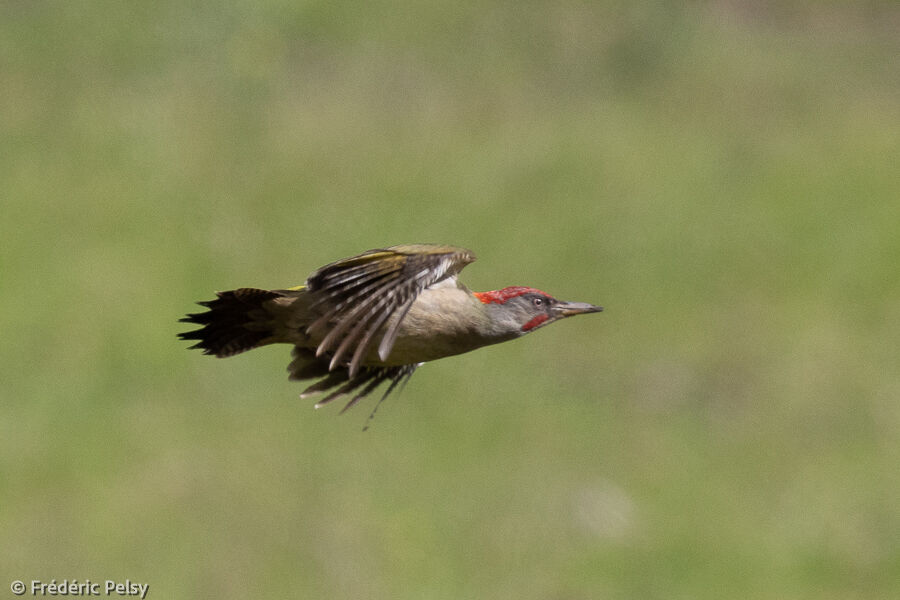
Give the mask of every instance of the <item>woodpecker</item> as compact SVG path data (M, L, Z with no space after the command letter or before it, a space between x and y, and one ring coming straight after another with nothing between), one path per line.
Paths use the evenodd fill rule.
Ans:
M456 279L461 270L476 259L468 249L444 245L418 244L375 249L325 265L310 275L304 285L283 289L241 288L217 293L217 299L197 303L209 310L188 315L180 321L201 325L199 329L178 334L183 340L198 340L191 348L198 348L208 355L227 357L269 344L282 343L294 345L288 371L292 380L319 379L302 392L300 397L329 392L316 404L317 408L339 398L353 394L341 412L348 410L384 382L391 382L378 404L423 363L524 336L561 318L603 310L591 304L561 301L533 287L515 286L487 292L473 292Z

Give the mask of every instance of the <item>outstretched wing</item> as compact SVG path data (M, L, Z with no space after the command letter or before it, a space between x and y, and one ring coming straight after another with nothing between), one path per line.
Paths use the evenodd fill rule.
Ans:
M331 352L330 370L349 361L349 376L352 380L359 371L362 361L375 341L375 337L392 315L399 315L381 337L378 348L380 360L386 360L393 347L401 322L418 294L431 285L456 274L475 259L474 253L462 248L434 245L403 245L373 250L322 267L307 279L307 290L313 301L312 308L322 315L309 325L307 334L323 337L316 350L316 357Z

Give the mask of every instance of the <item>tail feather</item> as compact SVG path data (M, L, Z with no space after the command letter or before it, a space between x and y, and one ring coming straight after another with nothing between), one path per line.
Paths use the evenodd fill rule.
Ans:
M205 312L189 314L179 321L202 325L200 329L178 334L180 338L186 340L199 340L192 348L202 349L204 354L227 357L264 345L273 334L273 325L271 317L263 306L265 302L283 296L281 292L251 288L242 288L218 293L215 300L197 303L209 309Z

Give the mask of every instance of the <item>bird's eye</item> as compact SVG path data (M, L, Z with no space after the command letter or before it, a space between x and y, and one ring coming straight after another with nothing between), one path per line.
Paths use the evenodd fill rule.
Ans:
M543 306L544 302L543 298L539 297L535 297L532 301L534 307L539 308Z

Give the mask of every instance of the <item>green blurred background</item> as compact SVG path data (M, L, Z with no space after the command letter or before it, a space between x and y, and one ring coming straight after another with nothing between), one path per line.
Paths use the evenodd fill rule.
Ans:
M247 2L3 2L0 23L0 363L3 399L0 433L0 597L12 580L117 579L149 583L154 598L847 599L900 598L900 34L900 9L895 2L460 2ZM339 418L335 407L316 411L287 378L288 347L272 347L221 362L184 349L177 319L216 289L295 286L321 264L371 248L415 241L470 247L480 258L462 277L475 290L530 284L565 299L602 304L607 312L554 325L520 341L429 364L382 407L370 432L360 432L373 401Z

